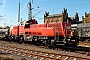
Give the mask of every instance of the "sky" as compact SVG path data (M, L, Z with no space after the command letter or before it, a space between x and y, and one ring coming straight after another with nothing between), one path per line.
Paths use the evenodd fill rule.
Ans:
M20 0L20 16L22 19L23 20L28 20L28 7L27 6L28 2L33 1L32 8L33 8L32 12L32 16L35 16L35 18L38 22L39 23L44 23L44 17L45 11L49 12L50 15L54 14L58 14L62 13L64 7L65 9L66 7L69 17L71 17L75 16L76 12L78 12L79 16L79 20L81 21L82 20L82 16L84 16L85 12L90 13L90 0ZM6 26L7 25L12 26L17 25L18 21L18 4L19 0L0 0L0 3L4 3L2 4L0 4L0 15L4 17L0 17L0 26Z

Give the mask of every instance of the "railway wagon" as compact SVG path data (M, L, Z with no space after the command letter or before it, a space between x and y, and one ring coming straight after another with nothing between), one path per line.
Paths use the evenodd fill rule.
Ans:
M84 41L89 40L90 42L90 23L80 23L82 24L78 24L77 27L76 31L78 31L78 35L81 41Z
M33 22L29 21L22 21L24 22L20 22L18 26L14 26L11 33L11 40L18 41L19 43L26 42L33 42L31 43L40 45L44 44L42 45L53 46L60 45L64 45L68 44L77 45L78 41L77 43L77 39L73 38L75 39L72 38L71 33L71 24L66 22L56 22L58 23L54 22L56 23L50 23L40 24L34 23L33 25Z
M3 28L1 29L0 30L0 39L5 39L9 36L10 30L9 28Z

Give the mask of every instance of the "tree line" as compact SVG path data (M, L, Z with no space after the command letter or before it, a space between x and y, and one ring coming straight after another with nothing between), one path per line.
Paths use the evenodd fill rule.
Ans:
M11 27L8 26L4 27L0 26L0 29L7 29Z

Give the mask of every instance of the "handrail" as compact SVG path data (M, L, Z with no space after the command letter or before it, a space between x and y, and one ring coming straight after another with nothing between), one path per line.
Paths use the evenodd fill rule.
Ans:
M56 30L54 26L53 28L55 32L55 40L57 40L56 38L57 36L57 32L59 34L59 31ZM58 36L58 41L59 39L59 35Z

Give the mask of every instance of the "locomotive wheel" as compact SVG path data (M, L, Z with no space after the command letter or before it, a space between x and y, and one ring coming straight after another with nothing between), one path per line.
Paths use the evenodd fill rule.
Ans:
M52 48L55 49L56 47L56 45L55 40L52 44Z
M32 39L32 44L35 44L35 38Z
M15 36L12 36L11 40L14 42L16 42L16 40Z
M54 50L56 46L56 41L52 40L51 41L51 46Z
M23 43L23 39L24 41L23 37L20 37L19 42L18 40L19 44Z

